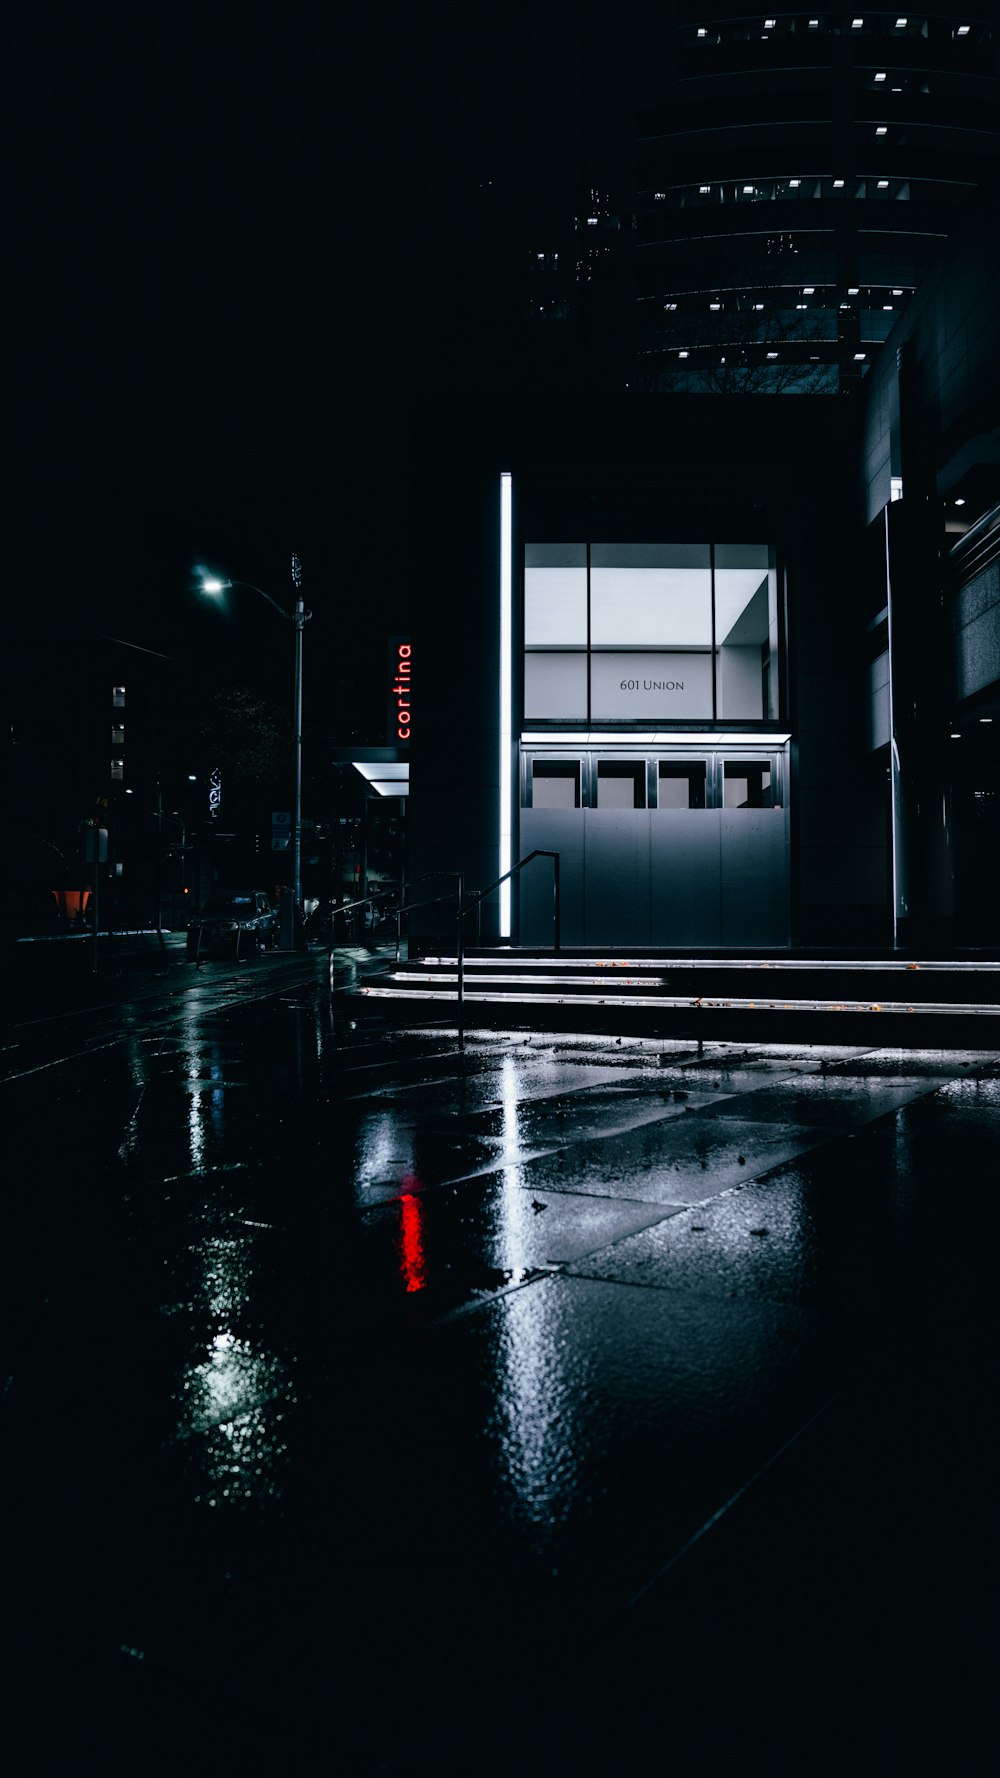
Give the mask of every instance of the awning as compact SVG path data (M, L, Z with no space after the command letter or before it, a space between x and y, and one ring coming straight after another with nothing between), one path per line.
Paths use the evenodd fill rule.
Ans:
M339 747L331 750L332 763L349 764L365 781L370 791L381 796L404 797L408 796L409 776L409 758L403 747Z

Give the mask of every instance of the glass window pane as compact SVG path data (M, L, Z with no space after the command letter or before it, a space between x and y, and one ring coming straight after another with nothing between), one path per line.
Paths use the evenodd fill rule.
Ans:
M719 648L717 686L718 716L723 719L761 720L765 714L765 678L767 670L767 653L761 644L747 646L727 644Z
M641 809L646 808L646 768L644 760L634 761L599 760L597 766L597 804L598 808Z
M704 761L669 762L660 760L658 771L657 801L659 809L704 809L706 805L706 765Z
M645 544L594 544L591 553L591 638L594 648L633 646L711 647L711 592L710 553L708 544Z
M574 645L587 646L587 612L586 545L581 543L563 544L530 544L525 547L525 643L527 647L545 647Z
M770 762L752 761L725 761L723 773L724 794L723 803L725 808L744 808L757 809L774 807L774 788Z
M536 808L580 808L580 761L551 761L533 760L532 765L532 805Z
M721 719L754 720L777 716L777 608L776 575L769 545L759 543L717 545L715 557L716 639L718 650L717 714Z
M644 654L607 651L591 655L591 712L593 721L707 720L712 717L711 653Z
M587 720L587 656L585 652L569 653L541 651L525 654L525 717L538 719Z

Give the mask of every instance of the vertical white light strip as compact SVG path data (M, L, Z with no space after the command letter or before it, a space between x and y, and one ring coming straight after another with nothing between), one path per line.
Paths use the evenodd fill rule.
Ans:
M500 502L501 537L500 562L500 749L499 792L499 876L511 869L512 811L511 781L512 601L512 511L511 474L506 472L501 475ZM501 885L499 893L499 937L509 938L511 930L511 895L509 880Z

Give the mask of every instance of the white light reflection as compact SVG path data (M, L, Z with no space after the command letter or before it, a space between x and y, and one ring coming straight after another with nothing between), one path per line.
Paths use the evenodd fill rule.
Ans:
M377 1111L365 1118L356 1135L351 1171L355 1201L360 1208L398 1196L403 1181L416 1172L411 1133L403 1122L399 1110Z
M220 1052L217 1046L207 1064L203 1055L192 1052L186 1070L188 1089L188 1146L192 1170L197 1171L205 1166L208 1135L221 1148L225 1132L225 1071Z
M239 1505L280 1496L280 1473L287 1450L283 1412L297 1400L287 1363L251 1338L233 1331L249 1306L254 1272L255 1240L245 1237L205 1239L193 1252L199 1271L190 1308L206 1329L198 1360L184 1368L175 1397L179 1410L175 1437L189 1443L200 1475L195 1500L212 1506Z
M188 1095L188 1147L192 1170L200 1171L204 1165L205 1145L204 1108L201 1094L193 1092Z
M565 1367L566 1329L555 1280L543 1280L508 1297L495 1351L495 1424L501 1448L501 1471L512 1495L515 1515L525 1524L527 1539L537 1556L551 1549L554 1536L578 1504L584 1443L578 1436L576 1420L580 1378L578 1367L571 1381Z
M578 1482L572 1398L563 1364L563 1324L550 1285L542 1279L509 1298L495 1354L497 1418L495 1423L502 1450L501 1468L516 1504L515 1511L530 1527L529 1538L538 1553L549 1546L552 1532L563 1522L572 1506ZM523 1184L523 1171L516 1158L523 1147L520 1069L516 1058L508 1055L502 1059L501 1082L503 1169L495 1232L496 1264L514 1277L524 1272L537 1252L538 1230L531 1191Z
M499 1159L503 1169L499 1203L497 1207L496 1248L496 1265L516 1276L527 1264L529 1251L526 1234L534 1217L530 1207L529 1194L523 1189L521 1169L517 1162L521 1141L519 1064L514 1056L504 1055L501 1066L501 1121L502 1151Z

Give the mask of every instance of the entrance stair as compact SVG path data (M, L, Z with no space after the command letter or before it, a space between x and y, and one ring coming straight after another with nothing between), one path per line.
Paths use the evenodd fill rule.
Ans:
M554 951L497 947L467 951L460 976L458 956L427 955L400 962L358 985L354 993L409 1021L458 1023L469 1026L581 1031L727 1041L812 1041L845 1044L1000 1048L1000 959L975 957L858 959L796 955L791 953L694 956L642 951L625 954L579 949Z

